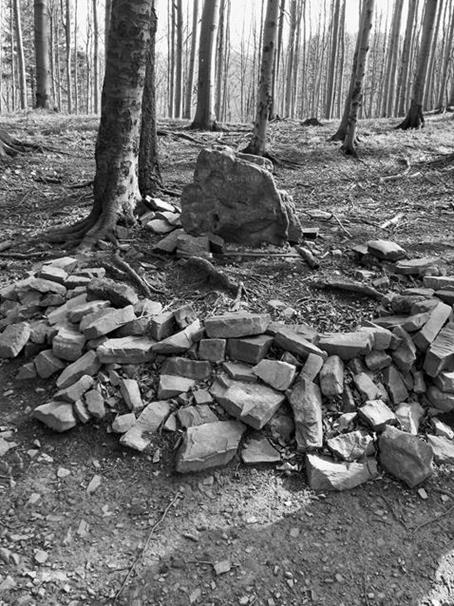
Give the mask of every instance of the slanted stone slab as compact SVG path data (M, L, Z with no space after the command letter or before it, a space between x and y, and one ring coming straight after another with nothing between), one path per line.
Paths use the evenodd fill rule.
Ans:
M407 321L408 316L404 315L391 315L387 316L379 317L374 319L374 323L382 328L387 330L392 331L395 327L400 326ZM363 331L363 327L359 330Z
M55 431L60 432L65 432L76 426L77 422L73 410L72 404L62 402L52 401L45 404L41 405L34 409L32 416Z
M111 426L114 433L123 434L130 430L134 425L136 421L135 413L131 412L125 414L119 415L116 417Z
M435 377L441 373L444 369L454 370L454 322L449 322L440 332L434 341L430 345L426 352L423 369L431 377ZM448 391L454 391L454 390L445 390Z
M447 392L454 393L454 371L442 371L434 380L435 385L442 391Z
M364 458L366 456L374 456L374 442L372 436L363 431L358 430L356 431L349 432L327 440L326 444L330 451L337 457L346 461L353 461Z
M317 491L339 491L348 490L353 488L376 478L378 474L376 462L374 458L368 458L363 462L336 462L328 457L311 454L306 454L306 473L310 488Z
M170 253L170 254L175 252L177 248L178 244L178 237L184 233L182 229L176 229L168 234L157 243L153 248L156 252Z
M135 336L143 336L149 333L150 318L146 316L139 317L141 318L136 318L120 327L115 333L116 337Z
M418 435L420 422L426 412L418 402L406 402L399 404L395 411L395 414L402 430L413 435Z
M216 364L223 362L225 358L225 354L227 342L225 339L220 339L214 338L212 339L201 339L199 344L198 355L199 359L209 361Z
M435 435L438 436L444 437L450 440L454 440L454 431L448 424L444 422L440 419L436 417L432 417L431 421L435 432Z
M406 320L401 323L400 327L409 333L413 333L421 329L425 325L428 320L430 316L430 312L428 311L419 313L408 316Z
M94 383L93 377L89 375L83 375L80 379L71 385L59 391L54 395L57 400L71 402L76 402L81 399L84 393L91 389Z
M367 355L372 349L374 341L373 335L368 332L362 331L355 332L326 334L321 336L318 344L319 348L325 351L330 355L337 355L344 361L353 359L353 358Z
M201 321L197 320L183 330L157 343L154 343L152 347L152 351L157 354L169 355L183 353L189 349L193 344L201 339L204 331Z
M398 244L389 240L379 239L377 240L372 240L367 242L368 253L381 260L392 261L398 261L406 257L406 251Z
M174 227L165 220L160 218L156 218L151 220L146 223L146 228L154 232L154 233L163 235L173 231Z
M252 370L252 366L236 362L232 362L228 361L223 363L222 367L226 372L231 379L244 382L255 383L257 382L257 377Z
M316 384L303 379L299 379L288 397L293 413L295 425L295 434L298 450L304 451L310 449L323 447L322 399L320 389Z
M410 335L401 327L396 327L392 333L400 340L400 345L392 353L392 358L394 363L403 374L408 373L415 364L417 353L416 347Z
M426 323L420 331L416 332L413 336L413 341L418 349L423 352L427 349L436 338L439 333L448 319L452 312L452 308L444 303L440 303L435 307L433 308Z
M101 364L95 352L93 351L88 351L80 358L65 368L57 379L56 384L59 389L65 388L79 380L84 375L88 375L92 376L96 374L100 368Z
M428 269L438 264L440 260L438 257L432 257L428 256L414 259L401 260L396 263L394 268L396 273L404 275L421 275Z
M24 321L19 323L7 326L0 336L0 358L14 358L18 356L30 338L31 330L30 325Z
M48 378L57 372L58 372L65 368L66 364L61 360L54 355L51 349L40 352L34 359L34 363L38 376L44 379Z
M281 405L285 399L285 395L265 385L248 383L236 381L231 381L229 386L224 386L218 379L213 385L210 391L217 402L232 416L241 420L255 429L260 429L266 424Z
M138 296L135 290L128 285L120 282L105 278L93 279L87 287L87 300L93 300L104 299L110 301L113 307L120 308L131 305L135 305L138 301Z
M109 363L130 364L140 364L153 359L152 346L156 342L147 337L131 336L126 337L109 339L97 347L96 352L101 363L105 364Z
M265 332L271 320L270 314L255 314L244 312L236 312L207 318L204 323L207 336L211 338L236 338L260 335Z
M361 372L353 375L353 382L363 401L369 401L374 400L380 397L380 391L378 387L374 382L370 376L365 372Z
M79 328L81 333L88 339L95 339L114 331L129 322L135 319L134 306L130 305L120 309L109 308L101 309L91 314L86 316L81 320Z
M105 417L106 411L104 399L99 391L95 389L92 389L85 393L84 398L88 412L94 418L99 420Z
M68 315L71 310L85 303L86 303L86 293L82 293L66 301L66 303L55 309L46 314L49 324L58 326L64 324L68 322Z
M177 328L173 312L167 311L168 312L163 312L156 315L151 318L149 324L149 333L151 337L157 341L160 341L167 338L173 334Z
M370 371L375 372L382 370L390 365L393 359L384 351L373 350L373 351L366 355L364 360L367 366Z
M195 386L196 380L188 378L161 374L159 379L158 398L161 400L170 399L182 393L186 393Z
M15 377L15 379L19 381L35 379L37 377L37 373L36 368L34 362L30 362L23 365L19 370Z
M142 412L132 427L124 434L120 440L120 444L139 451L143 451L151 442L151 438L147 435L157 432L162 423L166 420L171 411L170 403L167 401L156 401L149 404Z
M187 304L180 307L174 311L174 316L176 324L181 330L185 328L197 320L197 315L191 304Z
M68 361L75 361L82 355L83 349L86 341L86 337L77 331L65 327L59 329L57 335L53 338L52 351L56 357Z
M344 389L344 364L340 357L336 355L332 355L327 358L320 372L319 381L322 394L327 397L333 397L341 395Z
M454 411L454 393L446 392L441 391L436 385L430 385L427 390L427 397L433 407L443 412L449 412Z
M454 304L454 290L449 290L446 289L442 290L438 290L435 292L435 296L443 302L449 305L453 306Z
M430 288L436 290L445 290L443 289L454 290L454 276L436 276L426 275L423 279L423 283L426 288Z
M136 411L142 409L144 405L142 399L138 382L134 379L121 378L120 383L120 391L123 398L126 404L131 411Z
M39 272L39 277L47 280L54 281L60 284L64 284L69 274L63 269L52 265L44 265Z
M310 382L314 382L321 370L324 364L324 358L316 354L311 353L307 356L306 360L299 376L299 378L304 379Z
M380 431L384 429L386 425L396 423L396 417L392 410L381 400L377 399L366 402L365 404L358 409L358 415L375 431Z
M77 305L71 309L69 309L67 315L70 322L75 323L79 323L83 317L90 315L102 309L109 307L109 302L104 300L93 300L95 301L85 302Z
M58 283L51 280L47 280L42 278L34 278L30 280L28 287L33 290L39 291L39 292L44 294L51 293L59 295L65 297L67 292L67 288L63 285Z
M257 365L253 367L252 372L259 377L262 381L279 391L284 391L289 388L295 378L296 370L295 366L284 362L273 360L261 360Z
M323 359L327 357L326 353L313 343L307 339L305 337L302 333L297 332L288 326L283 325L279 326L274 336L276 345L282 349L305 359L311 354L317 355Z
M393 364L383 370L383 377L384 383L393 404L397 405L407 400L408 396L408 391L401 375L398 370Z
M434 454L434 459L435 463L440 464L454 464L454 441L441 436L431 435L427 435L428 444L431 447Z
M78 267L78 261L75 257L66 256L61 258L53 259L45 263L43 267L55 267L60 268L64 270L68 273L70 273Z
M204 381L210 378L211 372L211 366L209 362L205 361L197 361L186 358L178 357L167 358L161 368L161 373L167 375L175 375L192 379Z
M263 436L256 438L252 438L246 443L241 452L241 457L244 463L253 465L254 464L271 463L280 462L281 458L279 451L275 448L265 436Z
M392 475L405 483L411 488L415 487L432 475L433 471L432 465L433 459L433 453L431 447L420 438L409 434L394 427L388 426L379 438L379 459L380 463L385 470Z
M228 339L227 349L229 357L234 360L240 361L252 364L256 364L266 356L274 340L272 336L266 335L257 335L259 336Z
M207 389L200 389L193 391L193 395L195 404L198 405L212 404L213 403L213 399L211 395Z
M176 471L182 473L195 472L227 464L234 458L246 426L238 421L218 421L188 428L184 438L183 443L177 454Z
M208 405L195 405L181 408L177 411L177 417L182 427L187 428L191 427L219 421L217 416Z
M411 372L413 379L413 392L416 394L422 394L426 393L427 387L426 385L424 372L420 370L417 370L413 368Z

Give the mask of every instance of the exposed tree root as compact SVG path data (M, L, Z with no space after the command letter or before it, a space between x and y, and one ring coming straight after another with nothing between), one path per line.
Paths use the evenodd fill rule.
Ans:
M120 257L119 251L116 251L113 258L114 263L130 277L142 290L147 297L151 298L153 295L153 293L158 294L164 294L162 291L152 286L137 274L137 273L125 260Z
M4 129L0 129L0 158L4 159L10 157L14 157L20 153L24 153L34 151L38 151L42 152L42 147L37 144L22 142L10 136Z
M403 130L412 129L416 129L423 128L425 123L422 108L422 106L413 103L407 115L403 121L398 125L394 128Z

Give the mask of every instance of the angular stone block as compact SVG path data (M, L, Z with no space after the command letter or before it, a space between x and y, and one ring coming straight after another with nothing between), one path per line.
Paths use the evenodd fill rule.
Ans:
M18 356L30 338L31 330L30 325L24 321L16 324L12 324L6 327L0 336L0 358L14 358Z
M182 427L187 428L191 427L219 421L217 416L208 405L195 405L181 408L177 411L177 417Z
M392 353L392 358L394 363L403 374L408 373L414 365L417 357L417 350L410 335L401 327L397 327L393 330L393 334L400 340L400 344Z
M374 442L372 436L363 431L358 430L350 432L328 439L326 443L329 450L337 457L346 461L354 461L365 457L366 456L374 456Z
M379 461L386 471L395 477L404 482L411 488L415 487L432 475L433 471L432 465L433 459L433 453L431 447L420 438L409 434L393 427L388 426L379 438Z
M54 338L52 345L52 351L56 357L66 361L75 361L82 355L83 349L86 341L86 337L77 331L62 326Z
M136 411L142 409L144 405L142 399L138 382L134 379L121 378L120 381L120 391L123 398L126 404L131 411Z
M161 374L159 379L158 398L161 400L166 400L187 392L195 386L196 380L187 378Z
M321 370L324 364L324 358L314 353L308 355L306 359L303 367L299 376L299 379L304 379L310 382L314 382Z
M126 414L118 415L115 419L112 424L112 431L115 433L123 434L130 430L134 425L136 421L135 413L131 412Z
M435 290L440 290L445 289L454 290L454 276L436 276L426 275L423 279L423 283L426 288L431 288Z
M96 374L100 368L101 364L94 351L88 351L80 358L65 368L58 378L56 384L59 389L65 388L79 380L84 375L88 375L92 376Z
M311 354L317 355L323 359L326 359L327 355L322 349L307 339L305 337L302 333L298 333L290 327L284 325L279 327L274 336L276 345L282 349L291 353L305 359Z
M76 426L77 421L74 415L72 404L62 402L52 401L45 404L41 405L34 409L32 416L55 431L60 432L64 432Z
M344 361L368 354L372 349L374 338L372 334L364 331L355 331L357 332L325 334L321 336L318 344L319 348L325 351L330 355L337 355Z
M254 314L246 312L234 312L205 319L204 323L207 336L211 338L238 338L259 335L265 332L271 320L269 314Z
M376 372L382 370L391 364L393 358L383 351L374 350L365 356L365 361L366 365L371 372Z
M252 383L257 383L257 376L253 373L252 368L254 367L242 363L232 362L231 361L222 363L222 367L226 372L229 377L234 380Z
M358 409L358 413L363 420L375 431L380 431L384 429L386 425L396 423L396 417L392 410L381 400L373 400L367 402Z
M273 342L273 337L268 335L258 335L258 336L228 339L227 350L229 357L234 360L252 364L258 364L265 356L268 352Z
M39 353L34 359L34 363L38 376L42 378L48 378L57 372L65 368L65 363L53 354L52 350L44 350Z
M327 397L333 397L341 395L344 389L344 364L340 357L336 355L332 355L327 358L320 372L319 378L321 393Z
M192 347L193 344L201 339L204 331L201 321L197 320L183 330L157 343L153 344L152 351L157 354L169 355L183 353Z
M368 252L374 256L381 260L392 261L398 261L406 257L406 252L401 246L394 242L389 240L379 239L377 240L372 240L367 242Z
M434 459L437 464L454 464L454 441L443 437L432 435L428 435L427 438L429 446L431 447L434 454Z
M104 399L99 391L95 389L93 389L85 393L84 398L87 409L90 415L94 418L99 420L103 418L106 414L106 410L105 406Z
M391 365L383 370L383 377L384 383L393 404L397 405L407 400L408 396L408 391L400 373L394 365Z
M186 358L178 357L167 358L161 368L161 373L167 375L175 375L192 379L204 381L208 379L211 375L211 366L209 362L205 361L197 361Z
M157 432L162 423L166 420L171 411L170 403L167 401L156 401L149 404L142 412L134 425L120 438L120 444L142 452L151 443L151 439L148 435Z
M135 305L138 301L138 296L135 290L128 285L120 282L105 278L99 278L91 281L87 288L87 296L88 300L106 299L115 307L120 308L131 305Z
M81 399L84 393L91 389L94 383L93 377L88 375L83 375L79 380L67 387L58 391L55 395L55 398L60 401L72 402L76 402Z
M437 409L443 412L449 412L454 411L454 393L444 392L440 390L436 385L430 385L427 390L427 397L432 406Z
M129 336L127 337L108 339L97 347L96 352L101 363L105 364L109 363L130 364L140 364L153 359L152 347L156 342L146 337L139 337Z
M413 435L418 435L420 422L426 412L418 402L409 402L407 403L402 403L396 408L395 413L402 430Z
M380 390L368 374L362 371L361 373L353 375L353 382L363 401L374 400L380 397Z
M88 339L95 339L114 331L129 322L135 319L134 306L130 305L120 309L109 308L101 309L91 314L86 316L81 320L79 328L80 332Z
M225 339L212 338L214 339L201 339L199 344L198 355L199 359L209 361L216 364L223 362L225 359L225 354L227 342Z
M442 328L438 335L430 345L426 352L423 369L431 377L435 377L445 369L454 370L454 322L450 322L443 328Z
M435 339L452 313L452 308L444 303L440 303L435 307L434 307L430 313L429 318L423 328L413 335L413 341L418 349L423 352L428 348Z
M263 436L256 438L252 438L246 443L241 452L241 458L245 464L256 464L280 462L281 458L279 451L275 448L265 436Z
M321 456L313 454L306 454L306 472L308 479L309 486L314 490L319 491L340 491L352 489L359 485L376 478L378 474L376 462L374 458L369 458L362 462L336 462L325 456Z
M166 311L154 316L150 319L149 328L149 333L151 337L157 341L160 341L169 337L175 332L176 328L176 324L175 320L174 313L170 311Z
M304 451L310 449L322 447L323 443L322 400L320 389L316 384L303 379L299 379L288 397L293 412L295 427L295 434L298 450Z
M273 388L279 391L284 391L289 388L293 381L296 373L296 368L292 365L284 362L273 360L261 360L257 365L253 367L252 372L264 382Z
M447 392L454 393L454 371L442 371L434 380L435 385L442 391Z

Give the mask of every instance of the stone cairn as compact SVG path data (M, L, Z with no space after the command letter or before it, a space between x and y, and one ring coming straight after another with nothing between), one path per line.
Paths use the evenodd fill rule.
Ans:
M454 409L454 277L424 275L424 288L411 288L401 294L383 298L388 307L382 316L352 332L321 334L309 326L273 322L268 314L239 312L198 319L190 305L164 312L161 303L140 297L131 286L106 278L104 268L81 267L75 258L64 257L45 264L33 275L0 289L0 358L26 358L16 377L19 381L56 378L56 392L50 401L33 409L33 417L59 433L102 418L125 446L142 452L151 445L156 431L181 432L183 439L176 456L176 470L184 474L226 464L239 452L244 463L279 463L281 470L299 471L295 449L304 457L308 485L317 490L344 490L377 477L379 467L414 488L433 473L433 463L454 463L454 432L442 417ZM370 242L366 252L411 272L432 264L425 260L403 260L387 242ZM0 444L6 452L9 443L0 433Z

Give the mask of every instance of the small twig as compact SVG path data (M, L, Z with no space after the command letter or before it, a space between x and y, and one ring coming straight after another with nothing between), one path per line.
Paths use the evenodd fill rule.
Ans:
M333 218L334 218L346 235L350 238L352 238L353 237L351 233L345 228L343 224L340 220L335 213L332 213Z
M429 519L412 529L412 532L416 532L429 525L433 523L435 523L444 518L450 514L454 511L454 505L447 510L441 514Z

